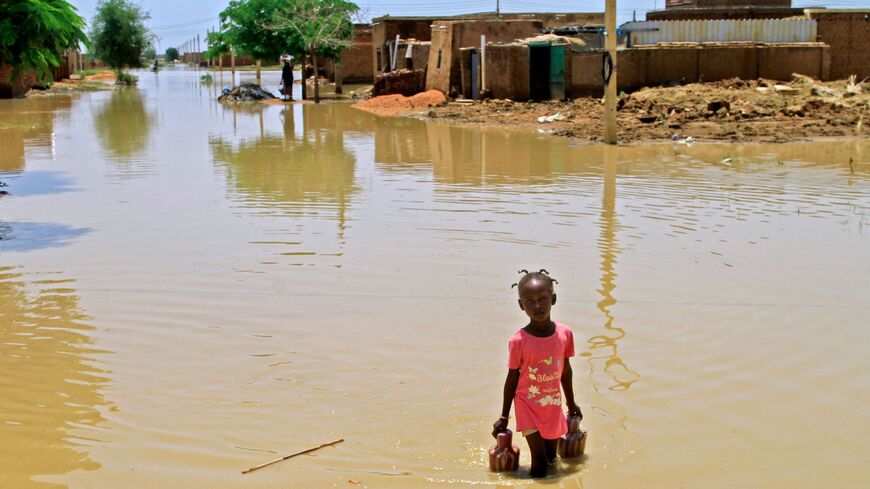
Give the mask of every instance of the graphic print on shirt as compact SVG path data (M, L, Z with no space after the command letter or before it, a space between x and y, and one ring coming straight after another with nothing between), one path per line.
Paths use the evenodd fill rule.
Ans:
M529 366L527 370L530 383L528 390L527 399L537 403L543 407L550 405L561 406L562 403L560 385L561 371L561 359L556 359L555 363L552 355L550 357L537 361L538 367Z

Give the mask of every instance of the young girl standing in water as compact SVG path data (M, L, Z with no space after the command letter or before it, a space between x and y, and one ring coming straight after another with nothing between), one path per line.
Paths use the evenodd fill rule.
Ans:
M558 439L567 432L567 424L562 408L562 391L564 395L569 414L582 416L581 409L575 404L572 382L572 370L568 359L574 355L573 332L566 326L551 320L550 312L557 299L553 286L555 281L543 269L538 272L521 271L524 275L517 284L519 295L518 305L530 319L529 323L514 334L509 341L508 373L505 382L502 415L494 424L493 437L507 428L512 402L516 408L516 429L526 437L532 458L531 475L536 478L545 476L548 466L556 463L556 444Z

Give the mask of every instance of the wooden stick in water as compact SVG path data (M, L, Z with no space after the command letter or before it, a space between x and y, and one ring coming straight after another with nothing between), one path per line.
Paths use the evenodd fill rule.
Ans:
M273 460L264 463L247 469L242 471L242 475L259 469L284 460L300 455L312 452L328 446L331 446L342 442L345 440L341 437L340 439L311 448L287 455L283 457Z

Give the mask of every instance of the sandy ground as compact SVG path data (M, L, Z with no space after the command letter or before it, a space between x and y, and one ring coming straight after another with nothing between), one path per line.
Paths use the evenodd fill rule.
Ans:
M353 107L383 116L395 116L406 113L410 110L427 110L445 104L447 101L446 97L440 91L434 90L430 90L408 97L399 94L378 96L362 102L356 103Z
M870 83L862 84L845 80L823 83L799 76L789 83L760 80L747 81L736 79L711 83L691 84L683 86L647 88L620 98L618 116L619 138L621 142L676 140L714 141L731 140L769 142L784 142L817 138L865 136L865 118L870 117ZM355 105L362 109L367 104L386 107L368 109L384 115L400 115L472 124L525 126L556 135L592 142L602 139L604 107L602 99L588 97L562 102L513 102L509 100L488 100L474 103L462 102L443 103L436 107L399 110L389 107L390 102L376 103L379 98Z
M107 90L112 88L116 79L116 75L114 71L108 70L103 70L92 75L88 75L81 79L66 79L52 83L49 89L45 90L31 89L26 96L52 95L53 94L74 92L79 91L90 91Z

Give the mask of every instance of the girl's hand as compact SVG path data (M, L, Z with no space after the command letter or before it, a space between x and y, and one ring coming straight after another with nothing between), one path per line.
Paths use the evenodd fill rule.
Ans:
M497 435L507 429L508 425L509 418L503 416L498 419L493 425L493 429L492 436L497 439Z
M577 405L572 403L572 404L568 406L568 414L572 416L578 416L581 420L583 419L583 415L581 409Z

